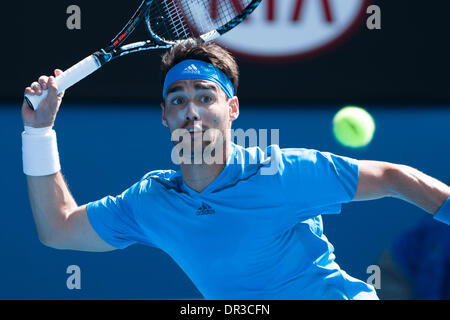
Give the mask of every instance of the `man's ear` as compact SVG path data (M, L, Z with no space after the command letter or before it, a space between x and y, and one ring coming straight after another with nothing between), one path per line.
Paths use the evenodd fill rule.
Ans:
M163 101L160 105L162 110L162 124L166 127L168 127L167 121L165 117L165 106Z
M237 119L239 115L239 101L237 97L235 96L229 99L229 116L231 121L233 121Z

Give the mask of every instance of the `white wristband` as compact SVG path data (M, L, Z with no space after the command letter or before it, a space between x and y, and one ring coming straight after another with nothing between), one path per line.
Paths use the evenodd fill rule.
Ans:
M44 176L54 174L61 170L57 145L56 133L51 127L39 128L34 128L25 126L25 130L22 134L23 172L29 176Z

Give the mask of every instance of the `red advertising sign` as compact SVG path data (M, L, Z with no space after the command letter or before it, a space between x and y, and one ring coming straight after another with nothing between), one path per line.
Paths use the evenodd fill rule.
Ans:
M328 50L345 38L364 21L369 0L265 0L256 10L249 19L216 41L240 57L244 57L263 62L284 62L302 58L309 55Z

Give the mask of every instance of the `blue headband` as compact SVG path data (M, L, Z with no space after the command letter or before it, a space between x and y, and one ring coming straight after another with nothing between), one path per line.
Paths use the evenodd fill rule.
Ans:
M184 60L170 69L166 75L163 90L163 97L165 100L167 88L176 81L182 80L199 79L211 81L216 84L224 91L228 98L232 98L234 95L234 88L229 78L220 70L209 63L203 61L190 59L192 60Z

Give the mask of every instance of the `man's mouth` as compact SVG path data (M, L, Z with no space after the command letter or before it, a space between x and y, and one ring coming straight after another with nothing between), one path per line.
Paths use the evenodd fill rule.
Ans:
M190 128L188 129L187 129L189 133L200 133L204 132L204 130L197 128Z
M197 127L185 127L185 131L186 130L189 132L190 136L194 136L202 134L206 131L201 128Z

